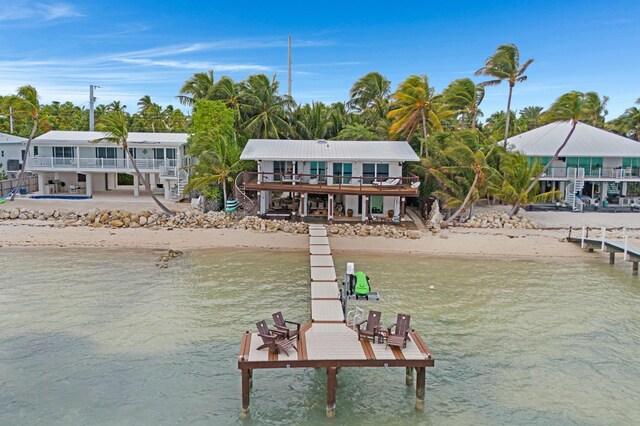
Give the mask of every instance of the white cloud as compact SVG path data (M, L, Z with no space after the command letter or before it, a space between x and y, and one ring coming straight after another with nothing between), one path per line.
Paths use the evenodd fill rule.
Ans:
M26 20L49 21L65 18L80 17L84 15L77 10L74 5L62 2L52 3L33 3L26 1L15 1L5 0L0 6L0 21L21 21Z
M114 61L123 62L123 63L139 65L153 67L153 66L193 70L202 70L213 69L219 71L270 71L272 68L268 66L248 64L225 64L205 62L193 61L161 60L155 60L140 58L113 58Z

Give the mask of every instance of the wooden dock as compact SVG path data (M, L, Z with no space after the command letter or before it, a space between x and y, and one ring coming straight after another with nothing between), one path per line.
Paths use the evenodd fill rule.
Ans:
M609 253L609 264L615 264L616 254L619 253L623 254L623 259L632 264L632 275L638 276L638 267L640 260L640 248L628 242L628 237L621 239L608 239L606 236L606 229L601 227L601 232L599 237L589 237L589 228L583 228L581 236L577 237L571 235L571 229L567 241L580 244L582 248L586 249L590 252L597 250Z
M388 347L384 344L372 343L368 340L359 340L357 332L346 324L344 316L338 283L326 229L323 225L310 225L309 247L310 265L311 320L301 327L299 339L296 343L297 349L290 351L288 355L281 353L271 353L267 350L256 350L262 343L262 339L255 333L246 332L242 337L237 367L242 371L242 411L244 416L249 414L250 392L253 379L253 370L258 369L285 368L325 368L327 372L327 393L326 412L328 416L334 416L336 403L335 397L338 369L346 367L405 367L405 376L407 385L413 383L413 369L416 369L416 409L423 409L424 404L426 367L433 367L435 360L418 332L414 330L409 334L410 338L405 348Z

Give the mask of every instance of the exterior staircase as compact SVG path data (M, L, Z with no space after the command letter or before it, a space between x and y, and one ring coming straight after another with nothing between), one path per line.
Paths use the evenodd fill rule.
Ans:
M239 203L241 207L245 212L247 214L251 214L255 213L256 205L254 202L246 193L246 189L244 183L244 172L239 173L234 182L234 195L236 199Z
M567 176L574 179L565 187L565 203L571 207L573 211L582 211L584 206L583 201L575 195L581 193L584 186L585 168L567 168Z

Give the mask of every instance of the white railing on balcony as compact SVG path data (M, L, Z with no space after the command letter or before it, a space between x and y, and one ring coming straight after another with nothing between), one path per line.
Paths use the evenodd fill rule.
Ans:
M88 170L93 169L100 170L105 169L134 171L131 161L127 158L67 158L45 157L30 157L28 160L28 168L35 169L61 169L70 170L74 169L81 170ZM149 170L157 171L164 176L177 176L177 160L173 159L165 159L161 160L155 159L137 159L136 164L140 170L148 171Z
M605 168L599 167L594 167L590 168L582 168L585 173L585 177L589 178L608 179L620 180L627 179L638 179L640 176L640 168L636 167L628 167L624 168L620 167L609 167ZM550 167L547 171L543 179L558 178L574 178L576 168L558 167Z

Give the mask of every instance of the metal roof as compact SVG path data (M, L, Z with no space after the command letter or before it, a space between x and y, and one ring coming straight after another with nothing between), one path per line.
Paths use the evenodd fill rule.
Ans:
M34 139L35 144L57 144L76 145L89 144L96 140L106 136L106 133L94 131L50 131ZM130 132L127 140L129 144L153 145L168 144L179 145L187 143L188 137L188 133L156 133Z
M640 157L640 142L582 123L578 123L575 130L567 144L560 153L562 157ZM509 144L514 146L513 150L520 152L528 156L553 156L558 147L563 143L571 128L571 123L568 121L549 124L513 137L509 139Z
M21 137L9 134L3 133L0 132L0 143L26 143L28 139L26 138Z
M314 140L284 140L262 139L250 139L246 145L241 156L242 160L274 160L297 161L330 161L341 160L364 161L397 161L418 162L419 158L408 143L404 141L336 141Z

